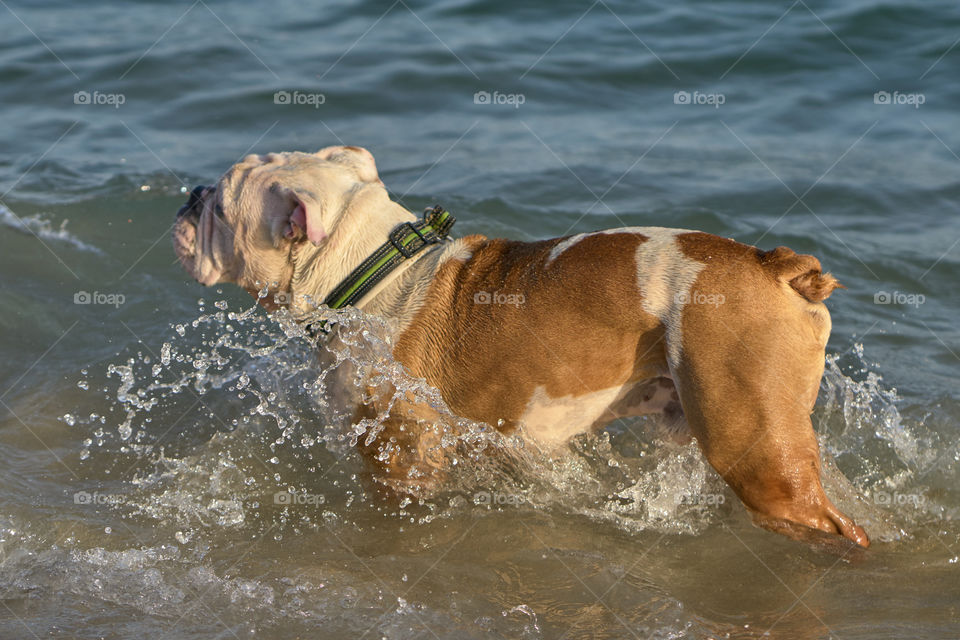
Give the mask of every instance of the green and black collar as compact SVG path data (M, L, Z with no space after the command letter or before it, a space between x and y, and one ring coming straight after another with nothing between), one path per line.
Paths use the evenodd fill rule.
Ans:
M333 309L339 309L356 303L398 266L418 253L426 247L439 243L446 239L455 221L454 217L440 206L436 206L431 209L427 209L422 219L414 223L407 222L399 225L392 230L387 241L355 268L324 300L324 304Z
M391 231L386 242L379 247L348 275L322 302L332 309L339 309L356 303L401 264L427 247L440 243L447 239L451 228L456 219L439 205L426 210L422 219L414 223L408 222L400 224ZM322 320L317 323L309 323L305 328L311 335L316 336L317 332L328 333L331 324L326 320Z

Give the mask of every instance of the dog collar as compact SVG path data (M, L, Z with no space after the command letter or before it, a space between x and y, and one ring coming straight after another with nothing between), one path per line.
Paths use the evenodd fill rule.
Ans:
M387 241L355 268L324 300L324 304L333 309L338 309L354 304L402 263L429 246L445 241L456 219L439 205L425 211L422 220L412 223L408 222L399 225L392 230Z

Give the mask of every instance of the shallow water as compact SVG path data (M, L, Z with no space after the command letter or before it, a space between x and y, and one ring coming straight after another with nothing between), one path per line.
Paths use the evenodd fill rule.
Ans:
M960 246L956 75L960 10L946 1L902 6L883 2L666 5L654 3L416 3L242 6L222 4L51 2L0 5L0 91L7 127L0 129L0 268L2 272L0 403L0 637L351 637L957 638L960 536L957 280ZM378 496L350 442L368 433L345 425L315 346L286 317L269 318L240 290L199 288L175 264L167 233L187 187L211 181L244 153L316 148L341 142L369 147L393 196L415 211L438 201L459 216L456 231L533 239L620 225L660 225L701 229L768 248L782 244L813 253L848 287L829 300L835 328L814 421L824 450L827 491L875 540L869 552L810 548L754 528L739 503L693 447L670 444L650 420L618 422L603 434L576 439L567 455L551 459L450 414L458 469L443 493L403 505ZM376 365L381 376L439 405L435 392L402 375L376 322L347 313L339 318L351 344L338 359ZM323 104L276 104L276 91L323 96ZM874 103L880 90L903 104ZM484 90L494 104L473 101Z

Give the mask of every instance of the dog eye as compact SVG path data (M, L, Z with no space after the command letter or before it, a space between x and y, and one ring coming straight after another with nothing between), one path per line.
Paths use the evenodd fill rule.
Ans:
M222 207L220 203L216 203L214 210L215 215L220 218L223 219L225 215Z

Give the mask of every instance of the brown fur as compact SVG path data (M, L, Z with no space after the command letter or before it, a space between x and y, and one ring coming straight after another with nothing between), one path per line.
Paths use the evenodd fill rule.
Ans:
M536 387L544 387L552 398L582 394L648 377L665 369L662 344L655 346L662 336L658 321L640 310L639 305L619 302L636 298L636 275L632 260L607 260L587 265L577 255L632 255L642 237L627 234L587 239L544 268L549 252L560 239L528 243L497 239L468 238L474 255L467 262L449 261L436 276L423 309L397 343L394 354L414 375L423 377L442 392L450 407L462 415L494 424L500 419L511 423L521 416L525 404ZM520 306L475 303L476 293L522 294L526 301Z
M518 420L535 388L545 388L550 397L575 396L664 374L667 370L663 325L641 310L632 255L643 236L614 233L585 238L546 265L546 257L559 240L526 243L470 237L471 259L449 262L438 271L423 308L396 344L395 355L415 375L425 377L460 415L510 428ZM788 532L769 523L785 520L844 536L866 547L867 535L837 509L824 494L820 481L819 450L809 417L822 373L829 317L818 301L836 281L820 274L817 259L782 248L765 253L727 239L700 233L677 236L684 255L707 264L694 286L700 291L724 295L724 306L689 305L684 312L683 356L678 370L672 372L687 420L710 464L722 475L762 525ZM528 299L522 308L474 304L477 291L524 292ZM808 313L789 299L795 291L817 306L818 313Z

